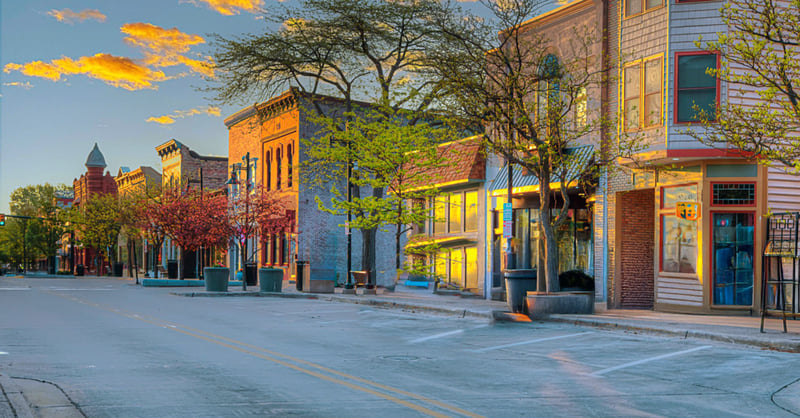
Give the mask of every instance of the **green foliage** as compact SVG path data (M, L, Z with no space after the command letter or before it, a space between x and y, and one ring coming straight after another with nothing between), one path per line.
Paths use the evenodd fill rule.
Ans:
M800 0L728 0L721 9L723 21L729 26L729 32L717 34L717 40L697 45L707 50L721 55L721 68L707 71L727 84L729 94L727 100L720 104L715 116L696 108L704 130L688 130L692 136L705 143L722 148L732 147L744 151L745 156L759 158L763 163L777 162L795 172L800 172L800 53Z
M108 257L113 265L115 258L119 235L122 229L124 209L122 204L116 195L107 194L105 195L93 195L78 208L71 213L70 221L75 224L79 241L85 246L93 248Z

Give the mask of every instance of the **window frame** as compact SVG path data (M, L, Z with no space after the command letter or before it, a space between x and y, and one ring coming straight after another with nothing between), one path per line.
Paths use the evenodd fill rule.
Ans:
M716 55L716 69L720 69L721 61L721 57L719 51L684 51L674 53L674 58L673 103L673 124L678 125L689 125L700 122L698 121L678 121L679 109L679 102L680 92L679 85L680 73L679 66L681 57L703 55ZM721 81L719 77L715 77L716 81L715 88L715 100L717 108L720 106L721 92ZM713 120L709 122L717 122L718 120L716 113ZM692 0L695 1L709 1L707 0Z
M431 216L430 223L430 228L425 227L425 234L429 236L435 236L461 234L470 234L477 233L480 228L480 218L479 214L480 202L480 194L478 189L456 190L458 191L443 192L427 200ZM467 229L467 211L466 198L468 193L474 193L476 198L475 203L476 218L475 229ZM455 205L458 209L459 223L457 231L451 228L451 212ZM436 213L438 204L444 208L444 216L441 221L437 222L438 217ZM460 203L457 206L452 203L453 199L451 197L458 194ZM437 223L441 223L442 227L441 230L437 228Z
M663 53L643 58L626 63L622 68L622 112L623 116L622 127L625 132L630 132L658 128L664 126L665 119L664 114L664 70L665 70ZM657 66L660 70L659 94L660 98L659 103L659 115L654 124L646 124L650 118L645 113L645 103L648 95L647 90L647 64L655 61L660 61ZM632 127L628 127L627 109L625 106L628 101L634 98L628 99L627 93L625 73L630 67L638 67L639 84L636 98L638 106L638 120L636 126ZM656 93L649 93L650 96Z
M640 0L642 8L640 12L634 14L628 15L628 0L623 1L622 14L623 20L631 18L642 15L665 6L666 4L665 0L661 0L659 5L648 8L646 7L647 3L647 0Z
M728 207L737 208L751 208L756 206L758 201L758 186L756 181L711 181L710 184L710 202L709 206L716 208ZM738 204L714 204L714 186L719 184L734 185L745 184L749 184L753 185L753 199L752 203Z

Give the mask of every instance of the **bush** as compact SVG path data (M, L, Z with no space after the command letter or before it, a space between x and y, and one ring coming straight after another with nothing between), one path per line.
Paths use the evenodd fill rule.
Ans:
M570 290L591 291L595 291L594 278L579 270L569 270L571 271L564 272L559 275L559 285L561 290Z

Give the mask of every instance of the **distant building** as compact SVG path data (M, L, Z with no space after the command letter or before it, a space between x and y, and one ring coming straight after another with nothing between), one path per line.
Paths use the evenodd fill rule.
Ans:
M210 190L215 191L224 190L228 175L227 164L228 158L224 156L203 156L192 150L186 145L174 139L172 139L156 147L156 150L161 158L162 164L161 184L163 188L174 187ZM204 251L203 260L198 259L198 252L184 252L181 256L183 278L196 278L201 272L201 266L207 266L211 264L211 255L208 251ZM168 268L168 261L178 261L178 249L168 240L164 243L161 253L157 255L158 259L149 264Z
M93 148L89 154L86 161L85 166L87 170L80 178L73 180L74 199L73 205L79 208L83 207L89 200L96 196L100 196L110 194L117 196L117 185L110 173L105 171L106 163L103 155L99 149L98 145L96 142ZM82 247L75 250L75 266L82 265L87 273L101 274L104 261L99 261L99 265L95 265L97 252L94 248L88 247Z
M148 188L158 188L161 184L161 174L151 167L147 166L142 166L133 170L123 166L120 168L115 180L117 185L119 196L125 196L134 193L144 192Z
M147 166L142 166L132 170L129 167L121 166L115 179L117 184L119 196L122 198L128 196L134 196L138 195L144 197L150 190L150 194L160 191L161 181L161 174L151 167ZM129 241L129 237L122 234L119 238L118 252L119 252L117 259L126 264L129 276L133 277L133 267L142 268L146 271L151 267L148 262L146 241L139 237Z

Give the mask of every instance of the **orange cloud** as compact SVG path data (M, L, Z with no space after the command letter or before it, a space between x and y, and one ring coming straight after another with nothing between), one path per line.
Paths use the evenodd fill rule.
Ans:
M67 8L59 11L54 9L48 12L47 14L56 18L57 21L71 24L75 22L76 20L82 22L89 19L93 19L104 23L107 17L98 10L88 9L78 12L74 12Z
M3 71L8 72L15 70L20 71L25 75L44 78L54 81L59 81L63 75L82 74L102 81L110 85L130 90L151 89L156 89L155 82L166 80L167 76L162 71L155 71L137 63L126 57L119 57L108 54L100 53L93 56L82 57L77 60L67 57L53 60L49 63L34 61L23 65L12 63L6 65Z
M208 56L203 60L186 57L192 46L205 43L205 39L201 36L183 33L176 28L166 29L147 23L133 23L122 26L121 32L129 36L124 39L128 44L142 49L145 56L144 63L149 66L160 67L168 67L182 64L187 66L194 72L213 78L213 69Z
M199 7L201 3L206 4L210 9L214 10L223 15L238 15L241 10L251 13L259 13L264 3L263 0L181 0L181 2L191 3Z
M184 118L202 114L206 114L219 117L221 114L221 109L218 107L209 106L204 108L196 108L184 111L180 110L174 111L172 114L155 117L151 117L146 120L146 122L153 122L166 125L174 123L176 118Z
M151 117L146 120L146 122L153 122L158 123L163 125L167 125L175 123L175 120L169 116L167 115L163 115L165 116L155 117Z

